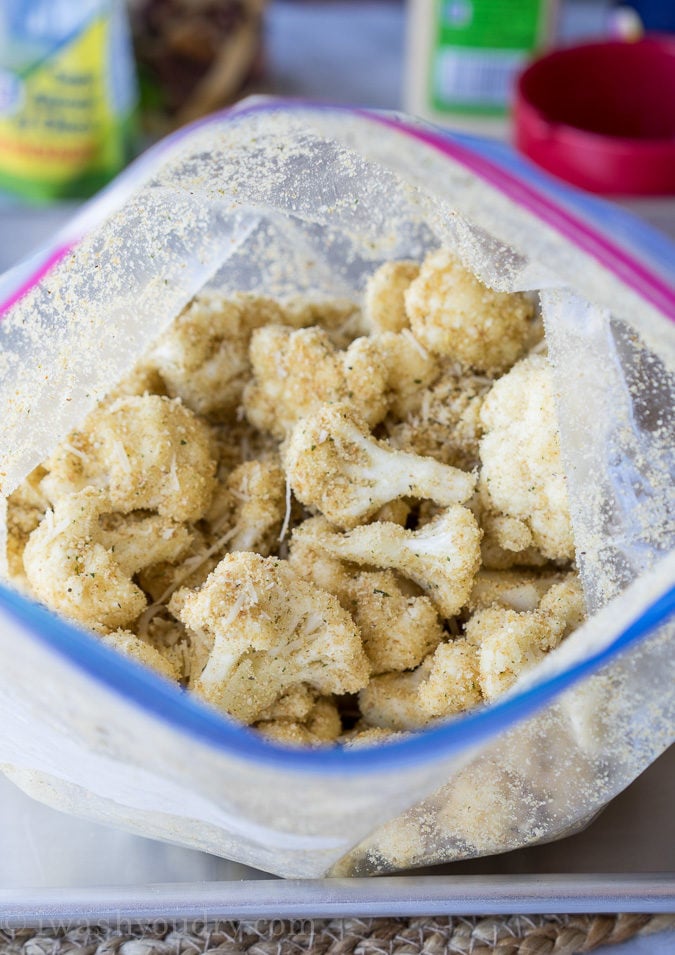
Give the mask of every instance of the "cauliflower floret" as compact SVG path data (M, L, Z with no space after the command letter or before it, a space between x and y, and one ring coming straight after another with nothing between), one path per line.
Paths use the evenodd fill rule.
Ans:
M179 521L194 521L202 517L209 505L215 484L214 476L216 465L211 452L211 440L208 427L178 401L155 395L122 397L110 405L98 408L88 417L83 431L72 434L45 463L48 473L41 483L41 489L53 504L64 494L79 490L88 485L105 487L113 509L124 512L142 509L153 510Z
M475 484L475 476L430 459L396 451L371 436L366 426L347 404L325 405L317 412L299 422L291 435L284 453L284 462L292 489L299 501L308 506L315 507L332 522L346 528L353 527L372 516L387 502L406 496L430 499L441 505L464 502L472 495Z
M479 513L479 522L483 531L483 537L481 545L482 564L486 570L503 571L513 567L536 568L543 567L549 563L541 552L532 544L532 535L527 524L517 519L485 511L481 505L481 501L477 499L477 509Z
M24 553L24 565L28 582L35 595L56 610L77 621L110 629L123 627L135 619L146 607L146 598L143 592L130 578L142 568L158 561L179 559L191 539L186 529L168 518L156 515L144 518L119 518L113 527L106 528L101 520L115 509L105 492L94 488L85 488L80 492L61 498L29 537Z
M297 328L318 326L324 330L332 344L339 349L347 348L352 341L368 332L360 307L352 301L345 299L319 300L299 296L285 300L283 304L283 316L282 323Z
M417 666L443 639L443 631L436 609L429 598L421 595L415 587L389 570L365 572L356 566L326 556L321 547L321 535L333 530L321 517L305 521L294 530L290 547L289 562L299 575L335 595L345 609L349 611L360 632L373 674L404 670Z
M293 530L290 543L288 560L291 566L299 576L314 583L318 587L329 592L341 599L343 592L349 581L361 569L355 564L351 564L327 555L322 545L322 536L333 531L331 525L321 517L314 517L304 521Z
M180 585L193 589L201 585L216 566L225 551L255 551L266 557L277 542L286 510L286 483L285 476L276 457L270 459L247 461L235 468L224 483L218 485L209 509L200 525L192 531L192 544L179 565L166 562L148 567L139 576L139 581L144 590L152 596L154 602L144 612L139 621L140 633L144 631Z
M436 608L429 598L409 591L393 571L362 572L352 577L341 601L350 612L361 633L365 651L370 661L373 674L404 670L417 666L443 639L443 631Z
M498 606L493 606L476 612L466 624L465 633L468 642L479 649L479 679L482 692L486 699L490 700L500 695L514 684L522 672L531 668L584 620L585 604L580 583L576 575L570 574L567 579L550 587L535 610L522 612Z
M470 612L496 605L521 612L534 610L538 608L541 598L553 584L561 582L562 578L560 574L538 574L531 571L493 570L481 569L476 576L466 609Z
M411 283L418 276L420 269L418 262L407 260L385 262L369 278L366 287L364 299L364 315L368 329L372 331L385 331L398 332L409 327L409 320L405 306L405 294Z
M244 462L232 471L225 483L218 488L205 518L214 539L221 537L226 526L232 528L233 533L228 542L229 551L256 551L266 557L277 541L286 510L286 479L277 457L264 460L255 460Z
M316 534L316 543L329 555L362 564L396 570L419 585L446 619L455 616L468 600L474 579L480 563L480 530L471 511L459 505L449 507L417 531L408 531L394 523L376 523L358 527L345 534L325 530Z
M225 556L199 591L180 590L173 597L168 609L193 632L202 632L214 642L205 668L194 686L195 691L213 705L245 723L255 722L263 711L295 684L305 682L322 694L355 692L367 684L369 667L356 626L335 597L302 580L285 561L242 552Z
M492 374L505 371L523 354L529 337L533 306L524 294L496 292L486 286L449 251L441 249L427 256L416 279L412 283L405 294L406 309L413 333L431 352L457 360L464 366Z
M166 396L167 392L165 383L156 367L144 359L135 366L129 374L122 379L106 397L105 402L109 404L122 397L139 396L147 394Z
M7 503L7 567L9 581L22 590L28 588L23 563L23 553L30 534L37 528L49 505L40 488L40 483L45 473L43 467L37 467L28 475L24 481L9 497Z
M94 457L93 438L89 425L90 417L85 422L83 429L71 432L67 439L61 442L43 463L43 476L40 482L40 491L49 504L53 504L62 497L80 490L95 483L100 468ZM100 478L102 484L105 480Z
M226 299L220 293L204 292L194 299L153 347L147 359L159 370L170 397L180 397L187 407L200 414L222 419L232 415L240 403L244 386L250 377L248 352L251 335L255 329L272 322L284 323L283 313L278 303L270 299L241 293Z
M342 725L339 713L334 701L329 697L321 696L312 688L302 683L293 687L261 715L253 727L272 741L293 746L314 746L335 743L342 732Z
M101 642L110 648L116 650L174 682L178 682L180 678L180 672L172 661L164 656L159 650L145 642L129 630L118 630L100 637Z
M200 586L217 563L222 555L211 554L210 541L199 528L193 526L190 530L191 540L190 545L181 557L179 562L163 562L150 565L139 572L138 581L143 590L153 599L155 608L164 603L175 589L182 585L194 588ZM224 551L227 543L226 539L220 549Z
M174 668L180 681L187 684L193 672L201 672L211 647L209 646L204 650L204 641L191 641L184 626L169 614L165 607L162 607L161 612L154 616L142 633L138 624L134 624L134 632L142 640L157 650L170 666Z
M463 372L454 365L445 369L433 386L420 392L400 421L388 417L385 422L390 443L398 449L434 458L440 462L467 470L476 467L479 461L478 449L483 430L480 418L480 412L484 395L492 384L490 379Z
M523 360L506 375L497 381L485 399L481 413L485 434L480 443L481 470L480 491L483 504L488 510L520 521L531 534L531 543L546 559L567 560L574 558L574 542L553 397L552 379L547 360L543 356L533 355ZM497 544L516 551L526 539L514 540L516 524L498 526L496 532Z
M464 640L456 640L449 643L443 643L415 670L404 673L387 674L374 677L359 694L359 705L366 723L372 726L395 730L411 730L424 726L433 719L452 715L474 707L482 701L478 677L478 650Z
M410 411L419 406L425 391L438 376L440 368L438 360L427 351L415 338L409 330L405 330L399 334L385 332L372 336L369 340L379 354L386 381L387 391L387 402L393 414L403 417Z
M382 366L380 353L368 338L356 339L345 352L336 352L322 328L312 328L293 331L283 327L273 325L257 330L251 341L250 355L255 378L245 389L244 406L248 420L257 428L268 431L282 439L298 420L315 411L325 402L349 401L372 426L386 415L386 371Z

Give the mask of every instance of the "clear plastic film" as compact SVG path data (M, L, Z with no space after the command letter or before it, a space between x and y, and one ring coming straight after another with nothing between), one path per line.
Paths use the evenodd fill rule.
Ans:
M6 315L0 326L0 486L8 495L128 370L199 289L258 290L281 297L307 291L317 298L361 298L366 277L382 260L418 258L439 245L450 246L486 283L501 290L539 290L556 387L559 419L580 569L591 614L590 620L493 707L379 750L291 753L261 742L91 640L13 595L0 601L0 712L8 730L0 745L0 764L23 788L52 804L148 835L198 847L288 876L369 873L496 852L559 836L583 825L673 741L675 723L673 631L664 623L675 578L672 468L675 329L663 314L675 305L659 283L651 286L640 263L622 270L591 250L603 237L559 227L565 208L543 219L513 178L505 189L479 156L436 140L426 129L340 110L262 104L207 121L173 143L135 194L64 256Z

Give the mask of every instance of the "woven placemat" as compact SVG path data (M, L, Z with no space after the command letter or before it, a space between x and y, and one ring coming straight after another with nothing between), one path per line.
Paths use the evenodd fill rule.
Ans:
M305 952L320 955L429 955L491 955L570 955L591 951L601 945L618 944L636 936L675 929L675 915L618 914L612 915L463 917L320 920L316 919L262 920L251 922L226 921L177 929L160 921L123 930L107 926L79 926L52 932L27 929L0 932L0 952L4 955L145 955L194 955L212 953L223 955L300 955Z

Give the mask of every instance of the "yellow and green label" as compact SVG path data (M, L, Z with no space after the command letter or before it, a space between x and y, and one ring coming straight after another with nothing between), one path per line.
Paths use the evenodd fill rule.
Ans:
M116 174L129 159L135 97L129 52L120 48L120 11L100 2L94 10L90 2L87 18L73 25L72 12L77 3L70 5L70 19L30 19L30 2L25 2L11 23L4 22L4 42L0 51L0 188L37 201L90 194ZM52 0L52 11L59 6L58 0ZM12 48L11 27L16 31Z
M503 115L507 111L515 78L528 57L539 48L547 32L551 4L544 0L435 0L435 18L429 83L432 103L437 110L478 115Z

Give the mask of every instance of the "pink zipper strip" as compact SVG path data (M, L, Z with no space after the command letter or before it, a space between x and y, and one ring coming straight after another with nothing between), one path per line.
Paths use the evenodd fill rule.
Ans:
M457 143L426 130L417 129L397 120L363 111L363 115L385 126L402 131L448 156L497 189L518 204L534 214L614 273L624 284L628 285L675 323L675 290L622 248L600 233L591 228L580 218L568 211L525 181Z

